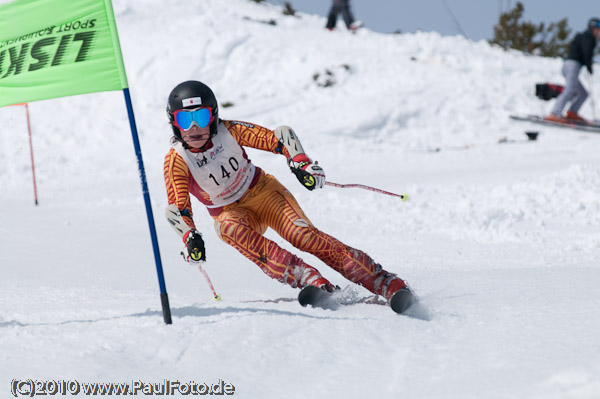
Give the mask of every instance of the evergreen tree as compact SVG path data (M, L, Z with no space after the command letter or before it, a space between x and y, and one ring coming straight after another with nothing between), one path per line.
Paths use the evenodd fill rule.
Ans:
M538 54L545 57L566 57L568 54L570 41L567 41L571 31L567 24L567 19L565 18L557 22L550 24L547 29L544 29L544 24L542 23L540 28L540 40L537 41L535 49Z
M524 11L524 5L518 1L513 9L501 14L499 22L494 28L494 38L490 43L498 45L505 49L511 48L532 54L548 57L564 57L568 54L569 41L567 41L571 31L567 24L567 18L563 19L546 27L544 23L537 25L528 21L521 21Z

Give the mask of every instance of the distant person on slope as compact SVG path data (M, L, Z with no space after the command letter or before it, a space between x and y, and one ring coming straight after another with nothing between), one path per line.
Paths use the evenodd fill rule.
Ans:
M295 255L263 236L269 226L296 248L314 255L348 279L389 300L398 292L398 298L407 298L405 310L413 302L413 294L403 280L385 270L365 253L350 247L316 228L304 213L290 192L273 176L252 164L243 147L250 147L282 155L302 185L310 190L323 187L325 180L324 170L308 157L293 130L286 126L280 126L273 131L251 123L219 119L217 99L209 87L199 81L188 81L175 86L168 98L167 112L172 129L172 146L165 159L164 173L169 205L166 211L167 218L185 243L189 262L203 262L206 258L204 241L194 225L190 193L205 205L213 219L216 232L220 238L258 266L268 276L294 288L312 285L332 293L336 288L314 268Z
M594 50L597 41L600 36L600 20L597 18L591 18L588 23L588 29L577 34L570 45L568 57L564 62L562 69L562 73L566 79L566 85L564 90L558 97L551 113L546 119L550 121L565 123L566 122L586 123L588 122L577 113L589 95L578 78L582 66L586 67L590 74L594 73L592 67L593 62ZM562 116L562 111L569 101L570 105L565 117Z
M350 8L350 0L333 0L331 8L329 12L326 28L330 30L334 30L336 25L339 13L341 13L343 17L345 23L348 29L352 31L355 31L363 25L362 21L355 20Z

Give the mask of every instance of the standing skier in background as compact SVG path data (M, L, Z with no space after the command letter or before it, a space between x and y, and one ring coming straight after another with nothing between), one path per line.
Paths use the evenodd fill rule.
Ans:
M323 187L325 180L324 170L308 157L293 130L286 126L280 126L273 131L247 122L219 119L217 101L211 89L199 81L186 81L173 88L168 99L167 112L173 132L172 147L165 158L164 173L169 205L166 211L167 218L185 243L188 262L202 262L206 260L205 246L201 234L195 228L190 198L191 193L206 206L215 223L215 229L219 237L261 268L268 276L294 288L301 288L311 285L332 293L336 288L318 270L263 236L269 226L298 249L312 254L354 283L361 285L373 293L385 297L396 312L401 313L413 303L414 296L403 280L385 270L365 253L346 245L316 228L307 217L290 192L273 177L251 163L243 147L249 147L284 155L291 170L305 187L310 190Z
M600 20L597 18L591 18L588 23L588 27L586 31L578 33L573 40L570 46L568 56L563 65L562 72L566 79L566 85L564 90L557 98L556 102L550 115L545 118L547 120L562 123L570 122L583 123L589 123L577 113L589 95L578 78L582 66L585 66L590 74L594 73L592 67L593 62L594 50L597 41L600 36ZM565 117L562 116L562 111L569 101L570 105Z
M337 23L338 14L341 13L348 30L355 31L363 25L361 21L356 21L354 17L350 8L350 0L333 0L333 2L329 12L326 28L330 30L334 30Z

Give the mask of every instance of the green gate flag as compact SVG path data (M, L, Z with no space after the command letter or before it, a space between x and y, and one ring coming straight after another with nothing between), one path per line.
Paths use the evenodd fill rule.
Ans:
M119 90L128 88L111 0L14 0L0 6L0 107L13 104L93 92Z

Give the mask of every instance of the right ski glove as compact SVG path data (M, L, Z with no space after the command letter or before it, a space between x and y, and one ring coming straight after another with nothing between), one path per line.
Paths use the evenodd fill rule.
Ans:
M324 170L318 165L318 161L314 163L303 153L295 156L289 160L289 165L291 170L296 176L300 183L309 190L313 190L316 188L322 188L325 184L326 180Z
M187 256L183 253L185 260L191 263L195 263L204 262L206 259L204 242L200 233L194 230L190 230L183 236L183 240L186 245Z

